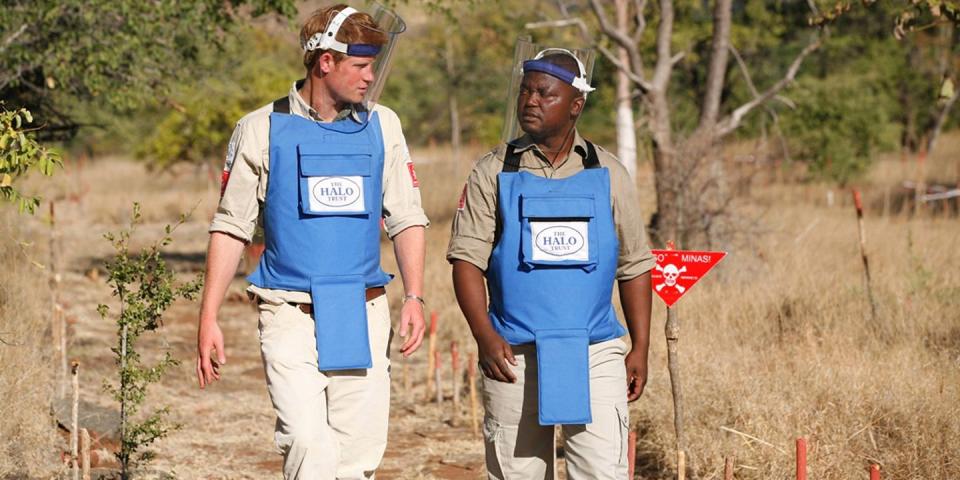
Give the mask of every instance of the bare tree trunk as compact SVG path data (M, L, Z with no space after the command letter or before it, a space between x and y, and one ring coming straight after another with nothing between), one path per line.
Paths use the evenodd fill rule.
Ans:
M732 0L716 0L714 11L714 21L711 53L706 82L707 86L701 111L700 124L700 129L710 129L717 122L728 61L730 40Z
M631 88L631 83L625 71L617 69L616 102L616 123L618 154L619 159L626 169L632 179L636 180L637 156L637 151L635 125L632 107ZM615 4L618 28L622 31L627 31L628 25L628 9L627 0L616 0ZM625 65L629 65L629 55L626 49L621 47L617 49L620 62Z
M448 86L448 105L450 117L451 137L451 144L453 151L453 170L454 178L459 178L459 170L461 146L461 130L459 112L457 97L457 87L454 50L452 40L455 32L448 32L445 42L445 57Z

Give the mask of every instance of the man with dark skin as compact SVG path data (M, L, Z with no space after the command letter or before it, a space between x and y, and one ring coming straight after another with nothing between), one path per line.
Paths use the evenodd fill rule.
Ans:
M542 414L537 426L536 391L537 352L529 339L508 341L503 332L515 332L508 302L501 303L515 288L527 289L522 301L540 324L549 324L556 318L547 305L568 300L563 277L550 277L557 268L540 270L542 277L525 279L521 273L519 283L501 279L519 270L538 271L536 267L517 267L516 250L502 255L507 263L499 263L497 250L510 238L508 223L517 216L504 210L504 199L527 195L529 191L513 195L501 191L511 175L508 164L519 163L517 171L561 183L586 171L593 147L576 133L575 124L584 108L588 84L565 81L576 75L585 76L576 58L565 50L549 49L526 65L517 100L517 118L525 135L495 149L477 162L462 196L447 256L452 265L456 296L478 346L480 366L484 374L485 430L489 478L552 478L553 426L545 427ZM615 273L632 349L624 356L621 327L593 326L594 332L605 327L608 333L590 341L589 401L593 408L592 423L546 422L564 424L569 478L626 478L627 403L639 399L646 383L651 299L650 270L654 264L636 210L636 191L627 173L610 153L596 149L596 170L609 170L609 193L595 191L612 209L611 245L619 245L607 277L598 270L586 276L588 282L604 284L610 289ZM610 302L609 289L592 302L602 307ZM602 322L617 322L611 307ZM488 313L487 284L492 289ZM590 237L603 237L591 228ZM551 190L564 190L555 183Z

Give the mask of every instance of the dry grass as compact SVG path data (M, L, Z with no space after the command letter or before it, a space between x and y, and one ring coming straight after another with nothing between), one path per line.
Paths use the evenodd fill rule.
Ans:
M46 272L32 262L47 264L47 257L40 257L47 250L37 244L47 239L28 236L20 226L24 218L9 208L0 211L0 315L0 412L0 478L39 475L56 455L57 438L49 411L50 401L54 392L53 354L50 339L50 301Z
M959 226L955 217L881 215L884 193L904 179L896 154L883 159L860 185L870 202L865 223L879 317L870 321L865 302L854 215L847 192L834 188L835 205L827 206L828 184L753 184L741 212L761 225L750 246L735 246L721 265L680 303L682 382L686 397L686 429L698 478L719 478L724 456L736 456L737 479L791 478L794 438L805 435L810 441L810 477L824 480L866 478L866 465L879 462L887 479L960 479L960 317ZM77 321L71 353L85 362L90 381L81 394L95 403L110 405L98 383L112 374L109 362L112 327L95 316L95 304L110 299L106 287L81 275L110 253L100 235L126 221L131 201L142 201L148 222L144 238L203 198L194 219L178 233L170 257L182 271L200 268L206 240L205 227L216 195L195 172L150 175L134 164L110 159L89 165L79 181L73 170L46 187L54 195L89 190L81 202L64 205L65 283ZM271 443L272 414L265 394L256 340L256 316L237 294L222 315L230 357L227 379L208 393L197 390L187 364L151 393L156 404L169 403L185 428L159 444L155 469L188 478L264 478L279 472ZM2 270L3 314L1 333L13 329L17 338L37 338L33 348L0 346L2 407L16 414L0 417L2 462L21 457L24 464L51 456L50 422L40 398L50 394L49 380L49 354L43 357L46 300L40 275L19 258L7 238ZM441 423L449 410L423 402L423 350L407 365L415 386L411 397L400 390L395 398L390 442L382 478L478 478L482 444ZM465 355L475 348L453 296L449 267L444 259L452 216L470 163L483 149L465 149L460 166L453 166L448 148L414 151L426 209L434 224L428 231L427 300L440 317L440 346L457 339ZM644 479L674 478L672 408L663 335L664 310L658 301L654 309L650 380L644 397L632 406L632 423L639 432L637 472ZM156 349L169 348L188 363L193 357L196 305L179 304L170 314L163 340L151 343ZM947 137L927 167L930 180L953 181L960 136ZM640 169L641 214L646 219L653 205L651 173L646 163ZM38 219L27 219L20 235L40 243L46 238ZM384 268L396 272L389 243L384 243ZM39 326L13 320L9 313L43 320ZM771 446L722 430L723 426L762 439ZM444 464L472 464L455 477ZM394 310L401 293L398 282L389 288ZM400 389L400 363L394 368L395 388ZM231 292L241 292L244 282L238 278Z
M921 479L960 478L960 421L960 275L955 267L960 264L960 228L954 218L879 217L879 211L868 211L866 223L874 292L879 304L878 318L871 322L865 299L854 212L847 192L827 185L774 185L754 185L744 214L758 220L763 232L746 247L734 248L727 259L677 307L683 327L681 353L687 436L699 478L720 478L724 456L737 456L737 478L787 478L792 474L793 441L803 435L811 441L810 473L816 479L865 478L867 464L880 463L886 478ZM650 382L643 398L632 406L633 423L641 433L638 445L638 473L648 479L674 478L672 404L662 329L666 311L658 301L653 314ZM463 181L449 181L448 172L429 164L417 172L432 197L448 199L429 234L428 291L442 318L441 338L462 340L473 346L453 299L449 268L442 259L449 233L449 213ZM877 199L903 179L890 171L901 167L893 155L882 160L862 185L867 198ZM644 219L653 207L650 165L642 165L638 181ZM930 180L952 176L951 155L942 153L929 161ZM943 142L941 152L960 152L960 138L953 136ZM722 426L768 441L774 448L725 431ZM833 207L826 205L827 191L834 190Z

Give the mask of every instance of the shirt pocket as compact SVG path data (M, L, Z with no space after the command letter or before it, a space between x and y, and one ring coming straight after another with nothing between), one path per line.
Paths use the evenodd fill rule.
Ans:
M371 173L374 153L372 147L363 145L309 144L298 144L299 196L300 210L302 214L310 216L342 216L346 215L363 216L369 215L373 199L371 189Z
M521 222L521 265L527 269L567 267L581 268L588 272L596 269L599 257L595 215L595 198L591 195L547 195L521 196L520 208Z

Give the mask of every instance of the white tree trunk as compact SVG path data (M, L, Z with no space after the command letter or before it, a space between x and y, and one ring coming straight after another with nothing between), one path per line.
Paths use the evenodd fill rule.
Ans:
M637 152L635 126L631 95L631 82L624 70L617 69L616 121L617 143L617 156L626 169L632 179L636 180L637 158ZM618 28L627 32L628 13L627 0L615 0ZM624 65L629 65L629 58L627 50L621 47L617 49L620 62Z

